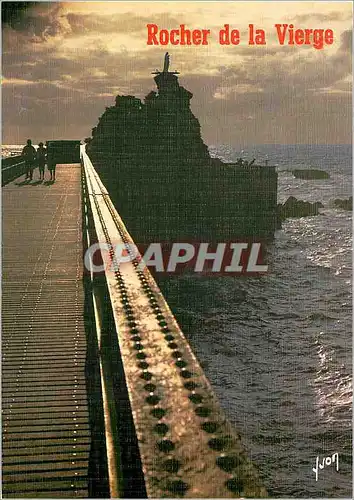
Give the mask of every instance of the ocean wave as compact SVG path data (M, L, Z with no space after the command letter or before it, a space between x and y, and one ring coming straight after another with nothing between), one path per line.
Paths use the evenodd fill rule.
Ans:
M264 158L268 155L269 164L278 164L281 170L309 165L329 171L331 178L324 181L300 181L285 172L279 172L279 199L285 201L290 194L306 201L321 201L325 206L321 216L287 220L268 249L270 273L258 279L229 277L178 277L179 284L168 287L173 297L172 304L178 304L177 317L199 359L206 363L205 370L229 418L239 428L250 454L260 470L270 496L287 497L347 497L351 491L351 470L348 465L351 459L351 407L352 389L351 364L352 327L351 318L351 213L332 209L327 205L332 198L348 198L351 194L351 147L327 146L282 146L257 147L244 151L249 157ZM315 457L338 448L344 460L340 475L322 477L320 485L314 481L311 472ZM219 150L229 162L240 156L240 150L228 146ZM187 310L195 313L193 322Z

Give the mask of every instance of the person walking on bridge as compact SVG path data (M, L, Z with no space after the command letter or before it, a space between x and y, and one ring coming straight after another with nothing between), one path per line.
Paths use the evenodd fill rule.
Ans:
M39 170L40 177L39 180L44 180L44 171L46 160L46 152L47 152L46 148L42 147L44 146L42 142L40 142L38 146L39 146L37 150L37 159Z
M24 158L26 171L26 179L32 180L33 174L34 164L36 157L36 151L32 144L31 138L27 140L27 145L23 148L22 153L22 157Z

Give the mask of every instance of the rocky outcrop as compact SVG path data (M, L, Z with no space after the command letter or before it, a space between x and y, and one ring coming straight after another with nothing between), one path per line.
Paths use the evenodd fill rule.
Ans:
M177 72L170 72L166 64L163 71L155 71L154 78L157 88L145 97L144 102L133 96L117 96L115 105L107 108L92 131L92 139L86 138L86 149L122 218L135 240L140 243L162 241L233 241L237 239L273 239L277 221L277 174L274 167L264 168L240 159L234 164L227 164L216 158L211 158L207 147L202 140L199 122L190 109L191 93L179 84Z
M335 199L332 204L335 208L338 208L343 210L352 211L353 207L353 198L352 196L347 199Z
M91 157L113 157L117 160L130 161L135 164L168 163L204 163L210 161L209 152L201 137L199 122L190 109L190 101L193 94L180 85L176 74L169 72L158 72L154 79L156 83L158 92L152 91L145 97L144 103L139 99L133 96L117 96L114 106L108 107L99 120L98 124L92 131L92 139L87 146L87 150Z
M318 215L319 213L319 208L323 208L323 204L320 202L316 202L312 203L301 200L299 200L295 197L291 196L286 201L284 204L278 204L278 212L279 220L282 221L288 218L297 218Z
M295 169L297 170L292 170L292 172L295 178L298 178L306 180L321 179L329 179L330 175L326 172L321 170L315 169Z

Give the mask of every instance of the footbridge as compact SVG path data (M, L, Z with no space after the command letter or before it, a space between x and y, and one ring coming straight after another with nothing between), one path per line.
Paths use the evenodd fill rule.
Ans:
M199 498L266 497L266 492L256 470L246 453L238 433L228 422L204 373L150 272L139 265L140 256L135 254L129 262L119 265L111 248L118 244L125 245L129 253L133 241L85 151L80 164L58 165L56 182L24 181L21 177L24 167L19 157L3 163L3 277L2 338L3 452L2 485L4 498L165 498L184 497ZM93 260L87 258L87 249L98 243L106 250L98 250L98 257L105 270L96 274Z

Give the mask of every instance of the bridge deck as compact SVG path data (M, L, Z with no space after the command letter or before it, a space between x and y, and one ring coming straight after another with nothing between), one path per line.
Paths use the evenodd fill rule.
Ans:
M81 170L79 165L59 165L57 169L57 180L54 184L38 183L25 184L21 178L3 187L3 299L2 324L3 366L2 370L3 412L3 497L71 497L88 497L88 473L90 446L90 431L85 372L86 350L86 338L84 326L84 292L82 280L82 237Z

